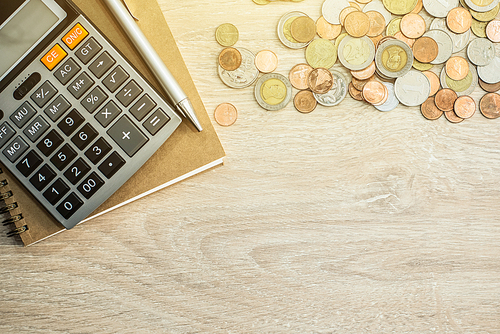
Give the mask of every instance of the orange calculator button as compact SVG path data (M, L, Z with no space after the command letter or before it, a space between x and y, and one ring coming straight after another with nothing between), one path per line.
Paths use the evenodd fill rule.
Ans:
M52 70L58 63L64 59L67 54L61 47L58 43L52 49L41 58L42 63L50 70Z
M78 22L62 39L62 40L72 51L88 34L88 33Z

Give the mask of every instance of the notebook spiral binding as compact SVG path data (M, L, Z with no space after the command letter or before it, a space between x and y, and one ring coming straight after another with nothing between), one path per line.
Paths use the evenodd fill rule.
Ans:
M5 179L0 181L0 200L5 200L13 196L13 192L11 191L1 192L2 188L8 185L8 181ZM22 214L18 214L10 217L2 222L2 225L5 226L14 224L18 221L23 219ZM6 233L7 237L11 237L22 233L28 230L27 224L16 228ZM6 213L18 208L17 202L7 204L0 208L0 214ZM4 173L0 168L0 174Z

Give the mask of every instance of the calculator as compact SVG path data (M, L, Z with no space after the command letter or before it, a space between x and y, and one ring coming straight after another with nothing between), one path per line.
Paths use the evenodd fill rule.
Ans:
M182 121L165 100L79 9L70 0L0 0L0 161L59 223L69 230L91 213L125 183L171 135Z

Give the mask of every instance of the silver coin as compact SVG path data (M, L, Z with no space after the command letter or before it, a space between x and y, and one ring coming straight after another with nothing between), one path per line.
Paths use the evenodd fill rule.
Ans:
M441 70L440 77L440 83L443 88L449 88L455 91L458 96L469 95L474 91L477 86L478 79L478 75L475 67L471 64L469 64L469 72L466 77L466 78L459 81L455 81L447 76L445 67ZM470 82L470 85L464 88L461 87L461 83L464 81Z
M346 0L326 0L323 2L322 9L322 14L326 21L327 21L332 24L340 24L340 12L345 8L349 7L350 5L348 1Z
M467 48L467 55L470 61L477 66L486 66L491 63L491 62L495 57L496 50L495 49L495 45L489 40L485 38L477 38L472 40L469 44Z
M329 92L322 94L313 93L315 98L318 103L322 105L327 107L331 107L337 105L344 100L347 94L347 90L348 84L346 79L343 74L335 70L329 70L332 74L333 78L333 85Z
M250 51L244 48L236 48L241 53L242 59L241 64L238 69L232 71L228 71L222 68L219 63L218 68L218 73L223 83L232 88L243 88L247 87L251 85L258 79L259 71L255 65L255 55Z
M456 53L464 49L468 45L470 37L470 29L464 33L460 34L456 34L449 30L446 24L446 20L441 18L435 18L431 23L430 27L431 31L436 29L445 31L449 35L453 42L453 53Z
M496 7L499 3L499 0L493 0L490 4L483 6L476 5L473 1L469 0L464 0L465 4L471 9L477 12L486 12L491 10Z
M384 17L386 24L386 25L390 22L392 18L392 14L386 9L382 2L378 1L372 1L365 5L362 9L364 13L366 13L370 11L374 11L378 12Z
M438 45L438 54L436 58L429 63L435 65L444 63L452 56L453 50L453 42L451 38L445 31L436 29L434 30L430 30L426 32L423 36L432 38Z
M338 52L338 57L340 61L347 69L355 71L364 69L371 64L375 57L375 47L372 41L369 37L365 36L360 38L355 38L351 36L344 37L339 45Z
M394 84L389 82L382 82L383 85L385 85L388 91L388 97L387 101L383 104L375 107L377 110L385 112L394 110L399 104L399 101L395 94Z
M430 94L431 88L430 83L428 79L421 71L412 70L403 76L396 79L395 84L395 94L398 99L403 105L411 107L420 105L427 100Z
M290 40L285 36L284 29L286 22L290 19L304 16L308 16L304 13L299 11L292 11L294 12L289 12L283 15L279 21L277 27L277 33L279 38L283 45L284 45L289 48L294 49L298 49L306 47L309 43L310 42L302 43L298 42L294 42Z
M399 40L389 40L381 45L376 51L375 62L377 68L382 75L389 78L396 78L404 75L410 71L412 67L413 61L413 55L412 51L408 45L404 42ZM383 56L387 49L392 47L396 46L405 51L407 61L403 68L398 71L395 71L397 67L401 67L399 62L397 61L401 59L402 52L397 53L392 50L389 52L387 64L383 64L382 60ZM394 70L391 70L391 65L396 67Z
M285 108L292 98L292 87L288 79L283 75L276 73L268 73L259 78L256 84L254 92L255 97L259 105L266 110L275 111Z
M458 8L459 0L423 0L423 5L426 11L431 15L435 17L442 18L446 17L449 11L457 6Z
M478 74L482 81L483 81L487 83L492 84L500 82L500 57L496 56L487 66L478 66L477 70Z

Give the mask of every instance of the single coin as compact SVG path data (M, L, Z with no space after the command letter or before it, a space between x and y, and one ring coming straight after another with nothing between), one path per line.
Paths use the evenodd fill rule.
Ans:
M295 19L291 24L290 31L292 36L297 42L302 43L307 43L311 41L315 37L316 33L316 26L314 20L306 16L302 16Z
M476 104L473 98L469 96L465 95L457 98L454 105L454 110L457 116L461 118L466 119L471 117L475 114L476 108Z
M412 67L422 72L427 71L433 68L434 66L434 65L427 63L422 63L414 59L413 62Z
M346 36L350 36L345 32L346 33L342 33L335 39L334 44L337 49L338 50L339 50L339 46L340 44Z
M434 65L445 63L452 55L453 51L453 42L451 38L445 31L441 30L429 30L422 36L432 38L437 43L438 47L438 55L433 61L429 62Z
M289 80L293 87L300 90L304 90L308 88L307 79L310 73L313 69L310 65L306 64L298 64L293 67L292 68L289 73Z
M472 32L478 37L482 38L486 38L486 27L489 22L482 22L475 19L472 20L471 28Z
M440 87L440 81L438 75L433 72L429 71L425 71L423 72L422 72L427 78L429 80L431 87L430 94L428 95L432 96L436 94L439 91Z
M478 1L470 0L464 0L464 3L472 10L480 12L485 12L489 11L498 5L498 0L491 1L489 0L476 0Z
M413 63L413 52L407 44L399 40L389 40L378 47L376 54L375 61L377 69L379 70L381 74L389 78L395 78L403 76L410 71Z
M442 30L449 35L453 42L453 48L452 53L456 53L462 50L468 45L470 38L470 29L465 32L466 33L461 34L457 34L448 29L445 19L436 18L431 22L430 29L433 30L437 29Z
M445 67L447 76L455 81L461 80L465 78L469 72L469 68L467 60L466 60L462 57L458 56L454 56L449 59L446 63Z
M366 13L370 11L374 11L378 12L384 16L385 23L386 22L390 22L392 18L392 14L386 9L382 2L378 1L372 1L364 6L362 11Z
M469 8L469 11L474 19L484 22L488 22L492 20L496 17L499 12L500 8L500 3L490 10L483 12L476 11Z
M447 16L448 12L454 8L458 7L459 3L459 0L445 0L447 1L439 0L423 0L423 5L425 9L428 13L434 17L439 18L443 18Z
M415 42L412 48L414 57L420 62L429 63L437 58L439 51L437 42L433 39L429 37L419 37Z
M305 13L297 11L293 11L285 14L281 17L278 23L277 28L277 33L280 40L282 44L289 48L294 49L298 49L306 47L308 43L300 43L293 38L290 31L292 22L299 17L303 17L307 16Z
M346 0L326 0L323 2L322 9L322 14L327 21L332 24L340 24L340 12L345 8L350 6L348 1Z
M322 15L316 22L316 29L317 33L320 37L325 39L332 40L338 37L340 34L342 30L342 26L340 24L334 25L335 24L330 24Z
M266 110L275 111L283 109L291 101L292 95L292 86L286 77L277 73L268 73L259 78L255 86L254 95L259 105Z
M449 29L453 32L457 34L465 33L466 31L470 29L472 21L472 17L469 11L462 7L458 7L451 9L446 18L446 22Z
M338 56L340 61L347 69L356 71L359 70L364 69L374 60L375 54L375 47L372 41L366 36L359 38L355 38L351 36L347 36L340 42Z
M430 85L429 81L426 76L422 73L411 69L408 73L403 76L397 78L395 82L395 93L400 102L404 105L409 106L418 106L425 102L429 96L430 92Z
M425 33L426 29L426 25L425 21L421 15L417 14L407 14L402 18L400 26L402 32L406 37L414 39L421 37Z
M330 70L333 78L333 83L332 87L328 92L324 94L320 94L314 93L314 96L318 103L322 105L327 107L331 107L337 105L345 99L347 92L347 81L344 76L339 72L335 70Z
M273 52L269 50L263 50L259 52L258 52L255 58L255 64L259 71L263 73L268 73L272 72L277 68L278 64L278 59L277 55Z
M496 93L488 93L481 98L480 103L480 110L483 115L487 118L494 119L500 117L500 95Z
M305 53L305 57L308 64L314 68L320 67L328 69L334 65L337 59L337 49L334 44L334 43L329 40L320 38L313 41L307 46Z
M229 103L222 103L217 106L214 112L214 117L217 123L222 126L229 126L235 123L237 119L237 110L235 106Z
M416 6L418 1L416 0L411 0L407 1L403 0L383 0L383 3L386 9L392 13L396 15L404 15L410 13Z
M316 107L317 106L317 102L312 92L308 90L303 90L298 92L295 96L293 101L295 107L299 112L304 113L309 113L313 111Z
M446 88L438 91L435 96L435 103L438 108L443 111L449 111L453 110L455 101L456 101L458 97L455 91L454 91L450 89Z
M316 68L311 71L308 77L307 81L309 89L315 93L320 94L324 94L328 92L332 88L333 84L333 78L332 74L328 69L324 68Z
M351 97L354 99L358 101L364 101L362 93L362 91L358 90L350 83L348 87L348 91Z
M422 104L420 109L422 114L426 119L430 120L434 120L438 119L443 115L443 111L440 110L435 104L435 97L431 96Z
M398 32L393 36L397 39L404 42L405 43L411 48L412 48L415 41L415 39L406 37L401 31L399 32Z
M489 40L485 38L477 38L472 40L469 44L467 48L467 55L470 61L477 66L486 66L494 59L496 51L495 50L495 45Z
M422 10L423 6L423 0L418 0L417 3L417 4L413 10L410 12L413 13L417 14Z
M345 21L344 27L345 27L347 33L353 37L358 38L365 36L369 32L370 26L370 21L368 15L364 13L359 11L355 11L347 15Z
M386 101L383 104L379 105L374 105L375 108L380 111L386 112L394 110L399 104L399 101L395 95L394 88L394 84L389 82L382 82L382 83L386 88L388 93L388 97Z
M218 26L215 33L216 39L217 42L222 46L226 47L233 46L238 41L239 35L238 29L233 24L229 23L225 23Z
M374 11L365 12L369 19L369 29L367 33L367 36L371 37L375 37L380 35L384 32L386 25L385 19L381 13Z
M357 79L360 80L366 80L370 78L374 75L376 68L374 60L368 67L362 70L356 71L350 71L352 76Z
M486 30L486 34L489 40L496 43L500 42L500 20L491 20L487 25Z
M493 92L497 92L499 89L500 91L500 82L494 84L490 84L486 83L480 79L479 80L479 84L480 86L484 91L492 93Z
M360 6L357 2L351 2L350 0L349 5L353 7L354 7L359 10L361 11L362 10ZM372 0L367 1L369 2ZM362 3L361 1L360 3Z
M457 116L455 112L452 110L450 111L448 111L444 112L445 117L449 122L454 123L460 123L464 121L464 119Z
M339 18L341 26L345 26L345 20L348 14L349 14L356 11L361 11L356 8L356 7L351 6L344 8L340 13Z
M469 65L469 72L465 78L461 80L456 81L448 77L446 73L446 69L444 67L441 71L440 78L441 86L444 88L449 88L455 91L458 96L466 95L470 95L474 90L477 85L478 78L477 73L473 65Z
M494 83L500 82L500 57L496 56L488 65L484 66L478 66L477 68L477 72L479 76L484 82L493 84Z
M241 65L237 69L233 71L229 71L224 69L219 64L218 69L218 73L223 83L232 88L244 88L249 86L253 84L257 79L259 74L259 70L255 67L255 57L252 52L244 48L238 48L242 57Z
M365 85L362 92L364 100L371 104L379 104L383 103L384 98L387 99L386 93L387 89L382 83L376 80L372 80Z
M242 62L242 56L240 52L235 48L229 47L227 47L220 52L218 60L219 60L219 65L224 69L228 71L233 71L239 68Z
M389 36L393 36L398 32L400 31L400 23L402 19L400 18L394 18L387 24L386 31L386 35Z
M352 77L351 82L356 89L362 91L362 90L368 81L369 82L370 80L374 80L374 76L371 77L365 80L361 80L357 79L354 77Z

